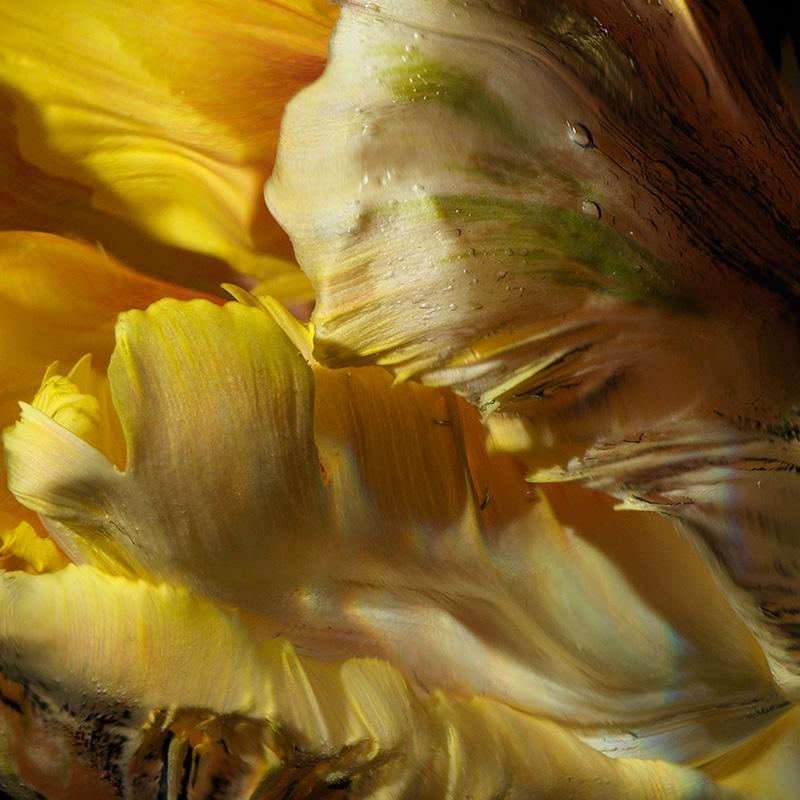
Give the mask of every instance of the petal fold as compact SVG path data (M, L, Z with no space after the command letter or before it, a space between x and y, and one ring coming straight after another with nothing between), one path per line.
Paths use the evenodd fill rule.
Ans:
M52 521L51 530L69 553L80 549L96 558L107 551L126 573L172 580L230 602L247 605L262 593L271 594L264 577L270 574L273 592L291 582L299 566L311 564L322 502L319 461L312 436L312 382L308 366L265 310L233 304L220 308L202 299L181 305L165 299L143 312L124 313L117 326L117 345L108 370L111 393L126 438L126 468L121 472L108 458L51 416L24 404L20 423L4 437L10 486L20 500Z

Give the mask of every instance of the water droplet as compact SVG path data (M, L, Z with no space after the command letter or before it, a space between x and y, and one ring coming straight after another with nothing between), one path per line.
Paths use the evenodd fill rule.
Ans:
M448 306L448 310L453 311L455 311L457 307L455 303L449 303Z
M419 302L419 308L422 309L428 309L429 307L429 303L425 302L421 302L420 304Z
M508 256L513 256L514 254L514 250L511 248L506 248L504 251L505 255Z
M365 186L369 183L369 176L366 174L365 174L362 179L362 185L366 185Z
M476 251L474 248L470 248L468 252L469 257L470 256L474 256L476 255Z
M476 277L474 277L470 279L469 284L472 285L476 285L478 282L478 278Z
M502 270L502 269L497 271L496 276L497 274L497 279L500 280L504 278L508 275L508 271L506 270Z
M594 144L592 135L588 128L582 124L575 122L567 122L569 138L581 148L593 148Z
M412 191L413 191L418 194L421 194L425 192L425 186L421 184L415 183L412 187Z
M602 211L600 205L591 200L583 200L581 204L581 211L586 215L599 220L602 216Z

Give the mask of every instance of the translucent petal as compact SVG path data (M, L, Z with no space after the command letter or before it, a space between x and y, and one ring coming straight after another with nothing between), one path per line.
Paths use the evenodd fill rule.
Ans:
M34 528L27 522L23 521L18 523L13 527L4 520L5 515L0 514L0 569L7 571L20 570L34 574L58 571L68 563L67 559L50 538L39 536Z
M741 747L704 768L705 772L722 783L749 796L768 798L772 800L792 800L796 794L800 773L800 712L795 709L751 741Z
M263 208L260 189L272 166L280 117L286 100L321 72L335 9L320 0L210 2L161 4L146 0L121 5L111 0L70 0L53 8L48 2L0 3L0 45L4 53L0 74L4 86L0 99L16 126L3 135L9 179L0 190L0 218L7 218L5 227L38 228L100 240L110 251L144 270L208 290L226 276L225 264L264 279L295 270L288 241Z
M314 449L310 418L312 390L310 371L283 333L264 310L233 304L220 308L201 300L181 305L165 299L143 312L127 312L117 325L117 344L109 369L111 392L128 444L123 473L108 458L55 419L24 403L21 421L5 438L10 486L20 500L57 523L51 530L70 552L77 546L98 559L105 550L127 572L172 580L242 605L261 593L272 594L263 581L270 573L273 593L293 580L297 568L311 566L306 549L314 544L322 500L319 462Z
M144 307L164 296L188 299L197 293L133 272L107 256L102 249L48 234L25 232L0 232L0 429L12 424L18 412L18 401L32 399L48 366L60 359L66 369L53 368L55 374L62 373L88 353L92 353L100 373L94 373L87 390L101 407L108 405L105 368L114 343L113 330L116 317L122 310ZM22 519L42 532L35 517L15 501L7 490L4 460L0 460L0 529L9 535ZM112 458L119 458L119 453L107 451ZM85 363L81 371L89 379Z

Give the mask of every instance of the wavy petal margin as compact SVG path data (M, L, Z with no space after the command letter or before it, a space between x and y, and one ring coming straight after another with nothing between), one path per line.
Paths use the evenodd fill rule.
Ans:
M110 573L170 583L254 614L271 634L282 633L306 653L334 660L356 655L388 660L425 695L435 690L491 696L529 713L559 720L585 741L605 752L695 763L710 758L759 730L787 709L759 649L670 524L649 516L619 531L614 511L591 493L568 489L549 494L560 506L555 516L547 496L527 486L518 465L506 455L486 453L478 412L448 391L409 384L397 387L383 369L330 370L306 363L307 332L277 308L238 293L244 302L219 307L205 301L164 301L121 317L109 372L110 391L126 438L121 461L113 462L114 432L103 413L94 414L84 361L66 378L48 375L38 396L4 438L11 487L19 501L38 513L72 561L89 561ZM667 552L679 580L646 575L634 553L641 539L655 562ZM695 606L686 603L681 581L692 579ZM704 616L714 608L715 626Z
M377 660L351 659L335 664L299 657L285 640L259 641L239 614L218 609L177 589L107 576L90 567L71 567L50 576L0 575L0 601L6 611L0 621L0 717L4 746L0 786L19 789L18 781L54 800L70 800L78 795L93 798L211 797L219 800L333 796L345 788L353 798L527 798L531 797L652 800L734 800L743 796L713 783L700 772L658 761L612 760L590 749L551 721L529 717L486 698L462 698L440 693L421 699L395 669Z

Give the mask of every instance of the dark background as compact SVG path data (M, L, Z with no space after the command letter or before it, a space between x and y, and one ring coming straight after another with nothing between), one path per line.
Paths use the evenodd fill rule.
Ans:
M744 0L746 5L760 32L763 41L769 54L776 66L780 67L780 52L783 39L788 35L793 39L796 51L800 51L800 0Z

